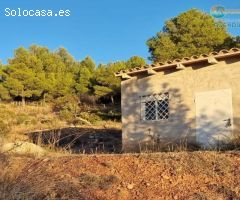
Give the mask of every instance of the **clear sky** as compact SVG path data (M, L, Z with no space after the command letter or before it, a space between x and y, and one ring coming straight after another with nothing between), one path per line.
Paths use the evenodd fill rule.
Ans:
M230 9L240 9L240 0L169 0L165 1L159 0L33 0L0 0L0 20L1 24L0 43L0 59L5 63L8 58L12 57L14 49L20 46L27 47L32 44L36 44L46 46L53 50L61 46L65 47L75 58L79 60L89 55L98 63L105 63L120 60L125 60L132 56L137 55L147 58L149 56L146 41L162 29L164 21L179 14L180 13L192 8L196 8L209 13L211 6L220 5ZM50 9L54 11L63 10L71 10L70 17L6 17L5 8L17 10L17 8L30 10L45 9ZM240 35L240 27L236 28L230 28L229 31L234 35ZM237 17L240 23L240 15L234 17Z

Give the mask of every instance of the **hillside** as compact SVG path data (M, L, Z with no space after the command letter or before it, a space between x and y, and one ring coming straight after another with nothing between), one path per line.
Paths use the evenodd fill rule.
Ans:
M48 130L50 131L56 129L72 127L85 127L96 128L96 129L104 127L106 128L110 127L115 127L120 128L121 126L120 122L111 119L112 115L115 117L112 112L108 107L101 109L98 107L89 107L79 106L75 116L72 110L69 111L67 106L71 106L72 103L58 102L56 110L56 104L47 104L43 105L39 103L32 103L24 106L18 105L15 103L0 103L0 140L2 137L6 141L10 142L14 142L17 140L28 140L27 133L29 133L44 130ZM58 108L62 104L67 107L67 108ZM84 120L86 120L86 124Z
M0 106L1 111L0 114L1 128L3 132L2 134L7 135L19 135L36 130L55 128L64 127L62 126L67 126L66 122L65 121L60 119L52 110L51 106L47 105L43 106L38 105L34 105L20 106L15 104L1 103Z
M182 152L180 153L172 153L112 155L91 155L36 158L1 155L0 166L0 199L8 200L9 199L80 199L93 200L97 199L101 200L116 199L123 200L140 199L190 199L194 200L209 199L240 199L240 152L227 152L223 153L211 152Z

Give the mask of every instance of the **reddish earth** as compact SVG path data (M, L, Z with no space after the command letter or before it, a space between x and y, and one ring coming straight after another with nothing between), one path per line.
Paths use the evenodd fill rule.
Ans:
M177 199L190 199L194 200L211 199L240 199L240 152L234 152L218 153L216 152L182 152L178 153L166 153L127 155L92 155L68 156L55 158L51 157L37 158L1 155L0 164L0 199L82 199L89 200L93 199L106 200L110 199L129 200L134 199L138 200Z

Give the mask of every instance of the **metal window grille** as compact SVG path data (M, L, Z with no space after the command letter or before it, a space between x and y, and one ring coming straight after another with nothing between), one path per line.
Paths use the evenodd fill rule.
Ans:
M169 117L169 93L162 93L158 94L155 94L141 97L141 120L147 121L151 121L158 120L158 121L163 120L167 120Z

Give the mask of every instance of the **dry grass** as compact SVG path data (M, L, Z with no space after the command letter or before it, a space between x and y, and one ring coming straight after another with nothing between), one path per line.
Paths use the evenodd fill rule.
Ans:
M1 155L0 163L0 199L8 200L13 199L97 199L103 200L114 199L125 199L129 200L134 199L183 199L181 200L190 199L240 199L240 153L236 152L228 152L224 153L214 152L181 152L177 153L136 154L110 155L70 156L55 158L45 158L21 157Z
M49 130L61 128L70 126L65 121L59 117L58 113L55 113L50 105L45 105L43 106L39 104L37 105L27 105L23 107L20 105L5 103L0 103L0 121L4 123L3 125L6 131L0 135L5 135L8 140L12 141L21 140L25 140L27 139L24 134L32 132L39 130ZM99 121L96 127L121 127L121 124L116 122L110 121ZM85 127L84 125L80 127ZM1 123L0 126L1 129Z
M0 114L0 119L2 120L10 127L10 131L6 134L11 137L14 137L21 136L21 134L33 131L37 129L39 130L44 129L59 127L66 126L66 122L59 120L58 116L54 113L52 111L51 107L47 105L45 106L34 106L28 105L24 106L24 107L12 104L5 104L1 103L0 106L1 111Z

